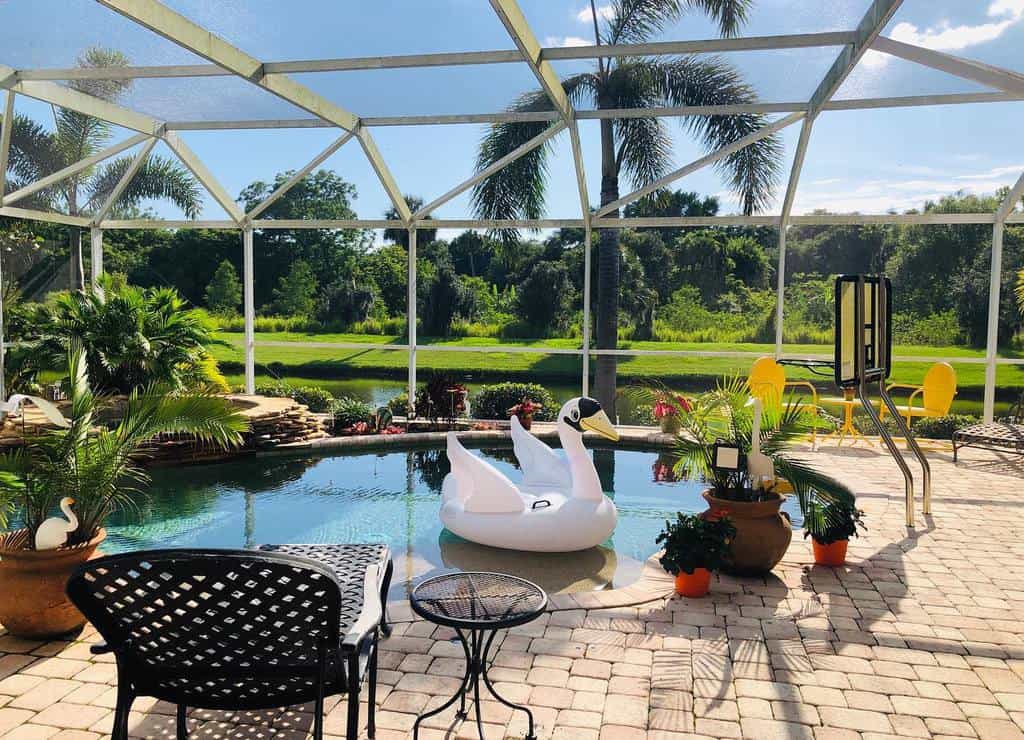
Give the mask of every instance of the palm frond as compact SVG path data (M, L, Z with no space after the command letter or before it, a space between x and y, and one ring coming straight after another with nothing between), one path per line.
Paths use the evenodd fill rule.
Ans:
M549 140L482 181L473 188L472 199L475 212L481 219L536 219L542 216L544 208L548 161L554 142ZM480 142L476 165L477 172L484 169L543 132L550 124L546 122L502 123L492 125ZM508 110L512 112L533 112L554 110L551 101L543 91L537 90L521 95ZM591 74L582 74L563 80L563 88L574 103L581 102L597 83ZM515 241L515 231L505 230L497 234L505 242Z
M646 63L656 68L655 78L666 104L674 106L697 106L750 103L758 100L755 91L743 81L738 71L720 58L683 57ZM782 145L778 136L768 136L719 161L715 166L728 180L731 188L740 199L744 213L748 215L764 208L769 204L781 174ZM745 114L741 115L697 116L683 118L684 124L692 133L700 138L709 152L719 149L744 137L767 125L768 121L763 115Z
M666 125L657 117L614 119L613 125L618 146L616 157L616 171L626 171L635 187L642 187L665 174L672 157L672 145ZM622 60L615 68L609 71L601 88L603 104L617 108L640 108L660 105L662 101L660 86L651 66L642 61Z
M608 23L608 29L606 35L609 44L642 42L648 39L679 19L684 9L684 3L679 0L615 0L612 4L612 16Z
M67 163L58 148L54 135L37 122L25 115L15 113L14 124L12 129L8 167L10 172L26 184L33 182L64 167Z
M718 25L720 34L724 36L735 36L746 21L748 12L753 6L753 0L684 0L685 9L701 11L715 21Z
M190 172L170 159L151 154L122 192L112 212L115 216L124 214L145 200L152 199L168 200L182 210L188 218L196 218L202 206L202 189ZM103 203L131 165L135 156L125 156L112 161L98 171L89 185L89 203L96 208Z

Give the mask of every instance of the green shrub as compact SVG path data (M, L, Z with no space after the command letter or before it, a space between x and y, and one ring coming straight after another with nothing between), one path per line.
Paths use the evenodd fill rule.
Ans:
M911 429L916 437L924 439L951 440L955 430L969 426L978 422L979 418L972 415L951 414L946 416L938 417L928 417L915 419ZM857 429L866 435L877 435L878 433L871 421L866 416L860 415L855 417L854 424ZM895 421L888 415L883 423L886 429L894 436L901 436Z
M554 419L559 407L551 393L540 384L508 382L484 387L472 398L471 411L474 417L484 419L509 419L508 409L519 403L526 397L543 405L534 418L539 421L549 421Z
M929 315L920 315L910 312L895 313L893 317L893 335L895 343L934 346L954 346L963 344L964 338L956 312L951 310L939 311Z
M307 406L309 410L315 413L321 413L329 411L334 400L333 395L328 391L322 388L314 386L305 386L293 389L291 396L297 402Z
M333 432L336 434L361 422L369 423L375 418L374 410L366 403L358 399L349 397L343 397L334 400L331 407Z
M408 413L408 394L404 392L390 399L387 404L393 415L400 416L406 416Z
M30 383L40 371L64 368L70 342L81 341L90 380L96 391L124 395L153 384L168 386L172 390L227 392L228 387L209 348L220 343L214 336L215 326L205 311L191 309L174 288L145 288L126 284L123 276L108 273L101 281L104 292L74 291L54 294L46 303L35 305L27 317L24 340L10 347L9 363Z
M271 397L291 398L298 403L305 405L314 413L321 413L329 411L334 398L330 392L320 387L312 386L293 387L281 380L268 383L260 384L255 387L256 394Z
M979 422L979 418L972 415L951 414L942 417L924 418L916 420L912 428L915 435L922 438L948 440L952 440L953 432Z
M255 386L255 394L270 397L291 397L292 389L288 384L281 380L277 380L267 383L260 383ZM244 390L244 387L239 387L239 390Z

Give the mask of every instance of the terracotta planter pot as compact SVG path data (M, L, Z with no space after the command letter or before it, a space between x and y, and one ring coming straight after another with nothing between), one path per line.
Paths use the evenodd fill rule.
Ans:
M822 544L812 538L812 544L815 560L815 564L824 566L833 567L841 566L845 564L848 545L848 540L839 540L829 544Z
M530 430L532 426L533 418L533 414L529 415L519 415L519 420L522 426L526 430Z
M692 574L688 574L682 571L675 576L675 590L677 594L689 598L699 598L707 595L709 591L711 578L711 572L704 568L696 568Z
M732 565L722 569L728 573L738 575L758 575L767 573L779 563L787 551L792 538L790 519L779 510L785 498L775 493L769 500L757 502L740 502L716 498L707 490L703 495L710 507L705 516L728 516L736 528L736 536L732 544Z
M55 637L79 628L85 624L85 618L66 597L65 588L67 581L74 569L95 555L98 547L107 536L104 528L91 541L70 547L54 550L38 551L23 549L29 533L25 530L0 535L0 622L11 634L21 637L38 639Z

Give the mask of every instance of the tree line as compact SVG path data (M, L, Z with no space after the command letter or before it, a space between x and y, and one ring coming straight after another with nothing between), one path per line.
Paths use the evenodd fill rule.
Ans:
M984 225L791 226L787 242L786 341L831 343L833 275L884 271L894 279L897 341L902 343L982 346L985 339L992 230ZM770 342L774 338L777 231L762 227L621 229L617 247L620 277L618 338L659 341ZM521 238L517 243L469 229L447 240L424 228L418 235L417 311L423 336L486 336L504 338L576 337L581 333L584 253L583 229L560 229L543 238ZM387 230L382 244L370 230L257 230L254 239L254 297L262 329L401 334L406 330L408 247L405 229ZM228 329L239 329L242 299L240 238L237 230L106 230L104 268L125 275L134 286L172 286L192 305L207 308ZM352 219L355 188L336 173L321 169L303 180L267 210L266 219ZM20 274L17 284L32 286L34 275L64 263L69 245L62 226L5 220L0 228L7 260ZM680 191L661 191L628 206L626 216L715 216L720 209L716 198ZM1010 225L1005 232L1000 341L1011 342L1022 327L1012 299L1016 273L1024 266L1024 228ZM1002 194L983 197L958 193L924 205L924 212L971 213L994 211ZM271 182L255 182L243 190L238 201L249 210L291 175L284 171Z

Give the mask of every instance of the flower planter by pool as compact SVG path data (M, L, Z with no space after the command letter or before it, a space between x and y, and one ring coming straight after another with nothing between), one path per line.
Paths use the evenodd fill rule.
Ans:
M106 531L102 528L96 537L87 542L54 550L37 551L24 549L28 534L27 529L0 535L0 622L11 634L21 637L39 639L56 637L80 628L85 624L85 618L65 596L65 586L70 575L78 566L96 555L96 550L106 537Z
M724 569L727 573L738 575L760 575L768 572L778 564L784 556L792 539L792 530L789 518L780 511L784 497L773 492L766 501L748 502L735 501L717 498L708 490L703 495L709 505L708 516L728 516L736 528L736 535L732 544L732 563Z

